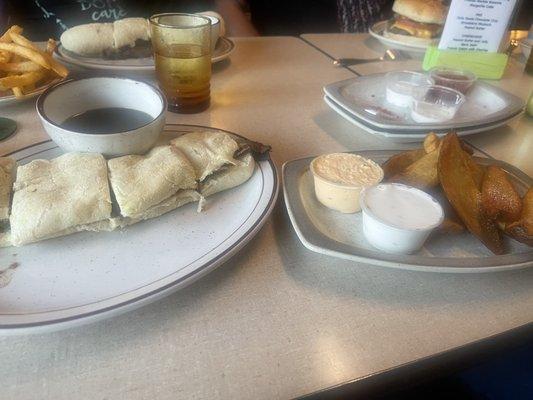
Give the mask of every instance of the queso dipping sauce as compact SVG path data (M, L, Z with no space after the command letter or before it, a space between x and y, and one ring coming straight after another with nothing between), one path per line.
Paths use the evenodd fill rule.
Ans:
M319 202L325 206L334 210L344 213L354 213L360 211L359 199L359 195L363 188L378 184L383 178L383 171L380 166L371 160L367 159L355 154L343 153L332 153L323 155L316 158L310 163L310 169L314 179L315 194Z
M361 198L361 204L363 211L363 229L366 239L376 248L392 253L408 254L418 250L423 244L433 229L442 223L444 216L443 210L439 203L426 193L418 189L404 185L391 183L393 184L382 184L366 189Z
M125 132L139 128L149 123L155 119L152 116L145 112L133 109L113 107L88 110L83 112L69 117L60 125L62 128L76 132L90 134L112 134L121 132Z

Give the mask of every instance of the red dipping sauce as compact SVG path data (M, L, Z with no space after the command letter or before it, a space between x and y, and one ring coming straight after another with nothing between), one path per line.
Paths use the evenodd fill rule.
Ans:
M448 69L449 68L435 68L430 71L430 76L434 81L436 85L444 86L449 88L454 89L464 94L468 92L476 80L476 76L472 73L468 71Z

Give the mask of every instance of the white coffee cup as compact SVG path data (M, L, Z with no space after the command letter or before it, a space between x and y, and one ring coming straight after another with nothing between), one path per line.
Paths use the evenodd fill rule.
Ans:
M201 14L203 17L208 18L211 22L211 52L213 53L216 47L217 42L220 36L220 19L214 16Z

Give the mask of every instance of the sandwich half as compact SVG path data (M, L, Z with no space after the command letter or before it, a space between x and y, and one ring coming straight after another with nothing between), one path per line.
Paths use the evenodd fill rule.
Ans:
M198 191L204 197L235 187L247 181L253 174L255 167L255 161L252 155L250 146L243 142L239 143L232 135L222 132L191 132L175 139L170 142L172 146L181 150L193 165L198 183Z
M124 219L119 225L128 225L146 219L156 217L190 202L200 200L200 195L196 192L197 186L194 168L182 152L171 146L167 145L155 147L145 155L131 155L115 158L108 161L109 177L112 190L119 208L120 216Z
M91 57L102 57L106 59L116 59L139 58L148 57L152 55L152 50L150 36L150 28L148 20L144 18L127 18L109 23L95 23L79 25L65 31L61 36L61 44L66 51L80 56Z
M4 230L8 226L9 220L9 212L11 199L11 195L16 163L14 159L7 157L0 157L0 231Z
M85 230L108 230L112 209L106 162L102 155L93 153L67 153L51 160L35 160L18 168L14 189L12 209L10 218L11 234L11 243L16 246Z

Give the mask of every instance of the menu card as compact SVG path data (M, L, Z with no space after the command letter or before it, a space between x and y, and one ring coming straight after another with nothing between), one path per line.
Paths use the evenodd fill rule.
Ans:
M509 24L517 0L452 0L444 28L438 48L441 50L454 50L488 52L497 52L503 37Z

